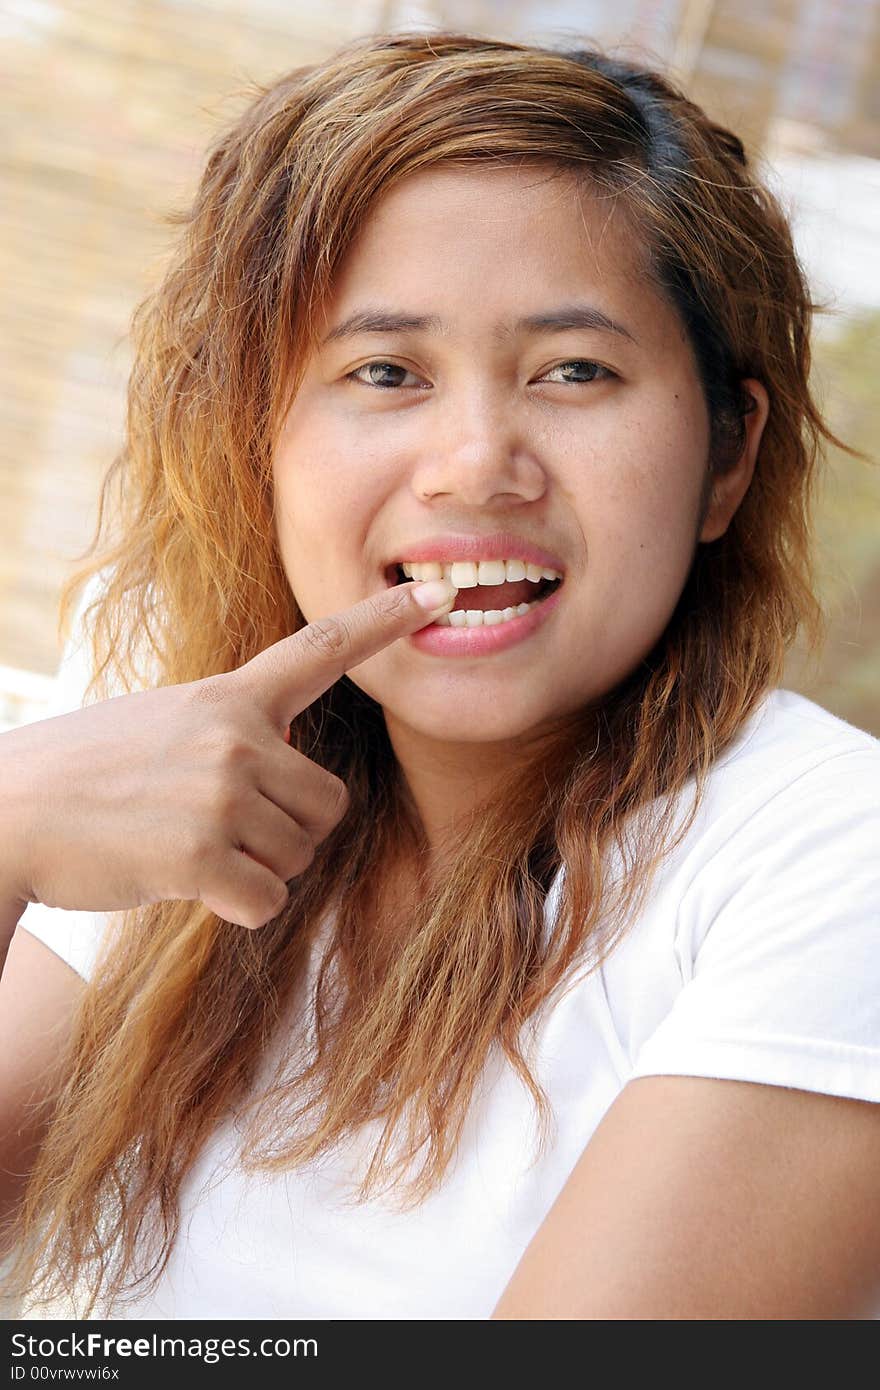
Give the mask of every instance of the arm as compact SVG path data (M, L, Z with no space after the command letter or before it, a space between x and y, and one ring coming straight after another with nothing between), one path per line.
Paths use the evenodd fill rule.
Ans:
M880 1314L880 1104L771 1085L700 1077L642 1076L630 1082L609 1109L519 1263L491 1318L500 1320L551 1319L749 1319L869 1319Z
M2 973L14 932L27 904L8 895L4 896L0 895L0 975Z
M20 865L18 861L19 855L13 830L18 828L22 819L22 794L11 758L5 755L9 740L0 735L0 749L3 753L3 818L0 824L0 975L3 969L17 925L28 904L28 900L19 885Z
M53 1102L64 1080L63 1064L75 1012L85 986L83 979L51 949L24 929L17 930L13 936L0 983L0 1259L15 1243L5 1224L13 1218L51 1115Z

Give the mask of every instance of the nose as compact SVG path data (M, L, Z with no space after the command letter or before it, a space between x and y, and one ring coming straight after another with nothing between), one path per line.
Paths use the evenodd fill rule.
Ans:
M456 498L469 507L484 507L497 497L525 501L539 500L546 488L546 474L538 456L526 439L518 413L503 392L485 390L450 392L437 410L422 415L424 432L414 447L412 487L422 501L441 496Z

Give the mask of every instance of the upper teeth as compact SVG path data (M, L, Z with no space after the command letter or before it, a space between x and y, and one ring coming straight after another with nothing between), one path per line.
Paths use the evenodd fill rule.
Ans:
M515 559L443 564L436 562L414 563L404 562L401 566L405 575L417 581L447 579L458 589L480 585L497 585L527 579L538 584L543 579L562 580L562 574L552 569Z

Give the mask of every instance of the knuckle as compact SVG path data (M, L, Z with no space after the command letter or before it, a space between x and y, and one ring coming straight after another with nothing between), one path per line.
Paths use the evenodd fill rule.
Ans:
M232 735L225 739L214 741L210 749L202 758L202 775L200 779L203 808L213 817L225 825L230 817L234 815L243 798L256 782L255 752L244 742Z
M312 648L317 656L322 659L337 659L343 655L349 640L349 633L344 620L335 617L317 620L301 631L306 644Z
M289 897L288 889L285 882L278 890L272 885L268 885L246 908L249 918L244 924L254 929L266 926L278 916L287 904Z
M277 896L273 902L268 895L262 904L246 907L242 924L252 930L256 930L265 927L278 916L287 901L287 894L285 890L284 898L278 902Z
M412 599L409 590L412 585L400 585L384 591L380 594L372 594L362 602L362 609L364 613L365 625L371 631L393 630L401 617L411 611Z
M228 829L230 821L234 819L242 801L242 787L241 778L232 776L229 767L215 766L203 770L203 775L199 778L197 795L193 799L192 805L197 818L205 828L204 833L215 835Z
M351 804L351 798L346 782L332 774L328 784L328 802L330 813L336 824L347 813Z
M332 821L333 828L338 827L343 821L349 813L351 801L347 792L337 801Z
M225 781L221 781L218 785L210 803L210 814L217 831L227 839L233 836L236 825L240 817L241 799L235 790Z
M181 833L180 844L184 860L198 880L212 870L216 861L217 847L214 837L205 828Z
M412 584L402 584L393 587L380 595L370 595L374 611L372 615L377 622L383 619L387 620L389 616L395 618L410 612L413 604Z
M296 826L292 838L291 858L292 860L290 877L300 873L312 863L316 852L316 841L300 826Z
M254 755L252 747L234 730L221 730L214 742L213 753L216 768L224 775L238 774L252 767Z

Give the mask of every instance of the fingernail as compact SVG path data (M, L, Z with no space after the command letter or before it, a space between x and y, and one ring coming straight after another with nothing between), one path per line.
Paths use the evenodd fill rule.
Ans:
M452 606L459 590L447 580L433 580L423 582L413 585L413 598L420 607L434 614L441 613Z

